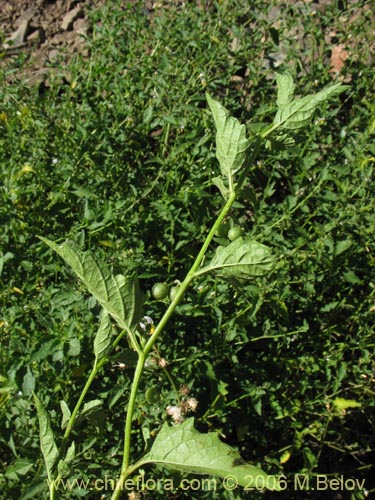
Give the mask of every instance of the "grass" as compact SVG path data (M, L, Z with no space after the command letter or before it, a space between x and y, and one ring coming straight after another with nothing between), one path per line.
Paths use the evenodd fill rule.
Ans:
M269 472L284 472L291 482L280 498L323 498L326 493L293 491L293 475L299 473L365 478L365 490L373 491L374 437L374 351L373 328L374 301L373 182L375 108L371 100L375 79L359 34L366 32L371 46L371 3L362 2L333 3L310 16L310 4L290 4L285 10L272 3L235 1L163 7L149 15L139 6L116 9L113 4L91 14L96 27L87 40L89 59L75 58L68 68L57 68L56 82L42 93L17 79L19 60L2 67L0 122L1 220L1 324L0 376L1 461L0 484L6 498L33 498L44 488L37 418L31 395L34 389L49 409L53 427L58 431L61 421L60 400L75 401L86 378L98 311L96 304L65 268L37 238L38 234L54 240L69 238L107 260L117 273L131 265L140 275L142 288L148 296L147 315L157 318L164 304L150 300L153 282L181 280L220 207L220 194L210 181L217 175L213 123L204 98L206 89L253 131L261 120L273 119L275 89L273 65L292 70L296 78L298 93L307 94L330 82L328 33L336 29L337 39L353 45L342 76L350 80L351 89L324 110L299 143L285 152L272 143L260 155L261 168L249 178L247 189L227 220L284 255L283 266L269 279L259 279L241 293L229 285L207 277L181 304L164 339L164 351L156 354L169 362L167 374L151 365L143 390L157 385L162 391L162 403L153 406L141 395L135 411L143 438L135 443L137 453L147 447L166 416L165 408L174 401L173 387L188 386L199 404L195 422L200 430L218 430L225 441L237 447L245 459L262 464ZM129 369L106 368L89 397L103 399L103 408L76 432L79 459L71 468L71 476L88 480L113 474L120 462L121 436L130 382ZM241 491L197 492L176 492L174 498L255 498ZM362 406L341 408L338 398L357 402ZM364 499L364 491L345 492L347 498ZM168 477L166 472L146 470L149 477ZM80 498L84 493L76 489L61 498ZM341 16L351 20L350 29L337 21ZM86 498L99 498L99 493L87 492ZM68 83L62 85L58 73L64 74ZM152 499L167 494L152 492Z

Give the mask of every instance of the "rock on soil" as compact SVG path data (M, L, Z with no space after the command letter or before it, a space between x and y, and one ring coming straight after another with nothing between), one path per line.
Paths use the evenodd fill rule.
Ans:
M49 63L59 60L65 63L76 53L85 54L85 45L84 36L90 31L90 25L87 15L88 10L92 5L99 6L104 1L80 0L38 0L34 1L18 0L12 0L8 1L0 0L0 31L3 35L2 49L4 58L15 57L21 52L28 56L29 63L22 75L31 84L45 81L50 70Z

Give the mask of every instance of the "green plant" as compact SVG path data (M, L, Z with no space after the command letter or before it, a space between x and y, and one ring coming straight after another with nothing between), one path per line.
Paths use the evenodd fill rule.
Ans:
M228 224L224 223L221 223L215 232L215 236L217 237L224 238L227 236L229 228Z
M241 228L237 226L233 226L228 232L227 236L230 241L234 241L243 235L243 232Z
M59 245L44 237L40 238L65 260L103 309L98 330L94 342L94 363L80 396L72 411L66 401L61 402L65 432L58 447L47 412L38 397L34 395L39 420L41 449L48 477L50 500L55 499L59 483L69 471L69 465L75 460L76 446L70 435L78 421L86 418L101 406L101 401L96 399L83 404L85 397L101 369L113 356L116 350L127 338L129 351L136 358L134 375L128 399L123 438L123 456L120 475L113 492L112 500L119 498L129 475L148 464L158 464L182 472L207 474L222 477L231 477L237 484L247 488L285 489L285 479L267 474L257 467L244 463L236 451L220 441L216 433L202 434L193 428L194 418L184 419L185 413L197 407L194 399L168 409L176 425L163 425L152 445L140 459L131 462L131 442L137 398L147 363L152 353L156 352L166 326L189 288L197 281L212 276L238 287L261 276L267 276L282 265L282 256L275 256L269 246L237 233L229 244L219 246L211 253L210 246L215 235L222 234L223 221L228 215L249 177L257 168L255 161L262 146L274 143L285 148L295 141L296 134L309 123L317 107L346 88L340 84L334 84L315 94L299 98L294 97L294 84L291 75L279 73L276 77L278 87L277 110L273 123L265 125L248 138L245 127L217 101L207 94L207 101L212 113L216 128L216 155L220 165L220 174L211 180L224 198L224 205L208 233L188 272L177 288L170 304L154 328L152 318L143 315L143 297L132 267L125 275L113 275L108 267L92 253L83 251L70 240ZM168 286L159 282L152 290L154 298L163 299L168 295ZM153 387L146 390L146 400L151 403L159 399L160 393ZM112 319L117 323L118 333L112 324Z
M153 286L152 291L152 296L157 300L161 300L167 297L169 290L168 286L164 283L157 283Z

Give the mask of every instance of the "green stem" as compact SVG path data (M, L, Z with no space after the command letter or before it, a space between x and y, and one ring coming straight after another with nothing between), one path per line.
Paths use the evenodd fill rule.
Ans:
M144 347L143 352L139 356L133 379L125 423L123 459L120 476L112 496L110 500L118 500L121 493L124 482L130 473L129 463L130 459L131 430L135 403L138 389L144 366L145 360L153 347L157 339L163 330L186 290L195 277L195 274L201 263L218 227L230 209L237 194L233 192L223 208L208 235L202 247L191 268L179 288L175 298L169 306L157 326L154 332Z
M122 470L127 470L129 466L130 449L131 433L131 429L135 403L139 385L143 370L146 357L142 355L139 357L135 371L133 383L129 400L127 411L125 427L124 452L123 459L123 463Z
M71 433L74 427L77 416L80 409L90 387L97 374L102 367L108 360L108 355L99 360L96 359L93 367L78 400L70 417L62 440L59 452L59 458L56 462L57 464L60 459L63 459L69 439ZM49 485L50 495L50 500L54 500L56 491L56 483L58 483L59 476L56 480L51 480ZM135 350L140 354L143 354L140 347L133 334L130 334L130 339ZM123 330L117 336L112 345L112 350L118 344L125 334L130 332Z
M175 392L176 398L180 403L180 397L179 392L175 383L171 375L167 369L168 368L164 367L162 368L164 373L171 385L174 392Z
M196 276L195 274L199 267L212 240L217 229L227 214L236 198L236 192L233 192L230 196L211 229L196 258L193 264L179 288L175 298L171 304L170 304L162 318L158 324L153 334L146 344L143 350L145 356L147 356L172 315L176 307L187 289Z
M123 459L120 476L112 496L110 500L118 500L122 491L124 482L129 475L135 470L136 466L129 466L130 458L131 433L134 409L137 393L145 362L147 357L169 320L188 287L197 276L197 272L203 260L207 250L219 226L230 210L239 192L252 165L260 145L260 138L258 138L254 148L247 168L245 168L235 188L232 185L230 195L212 227L207 236L194 262L180 286L174 299L169 306L158 324L154 332L146 343L142 352L138 352L139 356L133 379L125 423Z
M124 482L133 470L133 468L129 467L131 438L131 432L134 409L137 393L143 370L146 357L144 354L140 354L134 374L133 381L130 394L125 423L124 438L123 460L122 464L120 477L117 483L114 491L110 500L117 500L122 492Z
M55 495L56 491L56 487L55 480L51 479L49 481L49 496L50 500L55 500L56 496Z
M65 452L68 441L71 433L74 427L76 418L84 400L91 385L97 374L102 367L108 360L108 355L99 360L96 359L93 367L77 402L72 413L71 414L62 440L59 454L59 458L62 459ZM112 349L116 346L127 332L123 330L119 334L114 341L112 345ZM130 336L131 340L134 346L138 353L142 352L141 351L139 345L135 340L133 335Z
M83 389L72 413L69 419L62 441L59 456L63 458L70 435L74 427L75 421L78 413L88 391L95 377L100 369L105 363L107 360L107 358L102 358L99 362L95 361L94 365L90 374Z

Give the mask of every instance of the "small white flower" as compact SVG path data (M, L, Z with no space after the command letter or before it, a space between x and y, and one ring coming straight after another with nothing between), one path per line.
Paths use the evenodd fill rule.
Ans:
M168 415L170 415L175 422L177 423L181 423L183 420L183 418L181 410L178 406L168 406L166 410Z
M161 368L166 368L168 365L168 361L164 358L160 358L158 361L158 366Z
M198 402L196 398L189 398L187 399L187 403L188 409L189 409L194 412L196 411L198 404Z
M151 330L154 323L153 319L149 316L144 316L139 324L140 327L143 331L148 332Z

